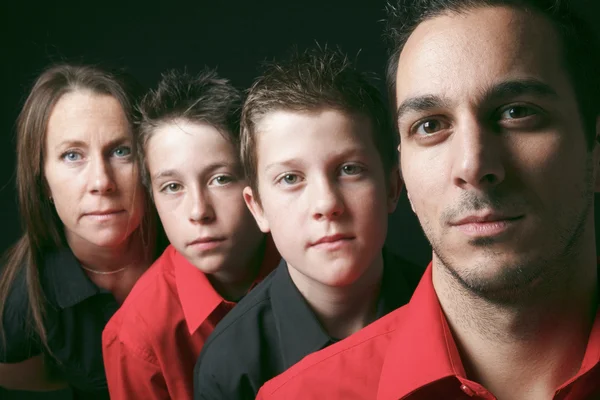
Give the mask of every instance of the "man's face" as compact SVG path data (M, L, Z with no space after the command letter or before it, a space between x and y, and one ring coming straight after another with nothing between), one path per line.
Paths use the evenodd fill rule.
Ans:
M434 265L442 265L467 288L483 296L502 298L535 282L551 271L549 267L581 250L581 243L593 243L593 220L589 218L593 196L593 181L598 160L595 152L589 152L574 92L562 59L560 40L549 21L540 16L508 8L486 7L458 14L444 15L425 21L411 35L399 58L396 91L398 110L398 125L401 137L401 169L412 205L434 250Z

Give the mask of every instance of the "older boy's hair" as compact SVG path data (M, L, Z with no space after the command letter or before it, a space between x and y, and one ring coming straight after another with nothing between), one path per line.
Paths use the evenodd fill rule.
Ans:
M193 75L185 71L170 70L163 73L157 88L148 92L143 98L138 106L140 117L138 123L139 156L142 169L142 179L145 185L150 189L150 179L145 161L145 154L148 141L156 129L164 124L181 122L183 121L208 124L219 130L239 150L239 120L241 108L241 93L231 85L227 79L220 78L215 70L206 68L197 75Z
M242 112L241 121L241 159L249 184L253 191L255 198L259 201L257 169L258 156L256 147L257 127L261 119L268 113L281 110L294 111L316 111L326 108L335 109L352 114L367 116L372 121L373 138L387 175L398 162L397 149L397 137L386 102L379 91L370 81L373 76L359 71L341 50L318 46L303 52L293 49L291 57L282 62L269 62L264 64L264 72L253 84L249 90Z
M565 68L570 77L577 99L586 135L588 147L592 149L596 133L596 120L600 113L600 49L596 35L589 25L581 19L571 10L572 2L561 0L391 0L387 7L386 36L390 42L387 72L388 93L392 103L392 109L396 109L395 93L396 75L400 54L412 32L424 21L446 14L459 14L483 7L505 6L540 14L550 21L558 34Z

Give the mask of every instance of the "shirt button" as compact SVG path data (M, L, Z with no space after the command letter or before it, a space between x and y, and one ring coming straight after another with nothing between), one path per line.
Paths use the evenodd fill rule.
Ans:
M471 397L475 395L475 393L471 388L464 384L462 384L460 388L461 390L469 396Z

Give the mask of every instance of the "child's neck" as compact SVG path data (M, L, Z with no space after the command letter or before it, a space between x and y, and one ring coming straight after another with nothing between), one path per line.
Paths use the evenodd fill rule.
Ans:
M248 260L242 268L232 268L233 273L218 273L207 275L208 278L213 287L225 300L235 302L239 301L248 291L258 276L265 255L266 239L257 248L250 260ZM227 271L231 270L227 268L223 269Z
M288 264L288 269L293 282L302 294L316 315L329 336L335 339L343 339L358 331L376 319L378 301L383 271L383 257L380 253L363 275L350 285L339 287L333 287L324 285L309 278Z

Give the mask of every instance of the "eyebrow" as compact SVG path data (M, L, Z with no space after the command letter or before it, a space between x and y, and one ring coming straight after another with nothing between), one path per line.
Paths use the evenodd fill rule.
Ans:
M558 97L557 93L551 86L536 79L523 79L502 82L485 91L482 102L488 102L501 99L526 95L531 95L541 97ZM420 112L443 108L449 108L451 101L446 98L434 95L425 95L406 99L398 106L395 119L399 120L406 114L410 112Z
M220 168L230 168L234 169L238 168L237 163L229 163L217 162L210 165L203 169L202 174L210 173ZM179 172L175 169L167 169L163 170L160 170L152 176L151 180L156 180L162 178L171 178L179 175Z
M85 142L80 140L72 140L68 139L59 143L55 148L58 152L59 151L66 148L73 147L86 147L89 145ZM133 140L128 137L121 137L110 141L102 148L107 149L111 149L127 142L131 142Z

